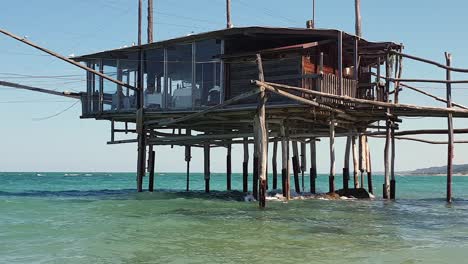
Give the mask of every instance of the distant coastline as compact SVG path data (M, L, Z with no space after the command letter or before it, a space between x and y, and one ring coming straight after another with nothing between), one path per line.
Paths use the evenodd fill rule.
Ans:
M446 176L447 174L447 166L440 166L438 167L433 167L417 169L412 171L408 171L398 172L399 175L418 176ZM460 164L458 165L454 165L453 168L453 175L456 176L468 176L468 164Z

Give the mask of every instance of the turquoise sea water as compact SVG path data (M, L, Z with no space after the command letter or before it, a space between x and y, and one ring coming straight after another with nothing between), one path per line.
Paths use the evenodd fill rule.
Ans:
M243 194L237 192L225 193L225 174L212 174L212 189L218 190L209 195L198 192L187 194L182 191L167 191L185 188L185 174L156 174L156 193L134 193L135 175L130 173L0 173L0 263L276 263L468 263L468 177L454 177L454 203L449 206L445 203L445 177L420 176L416 177L398 176L397 181L397 202L381 201L382 176L375 176L376 201L335 200L300 200L287 202L269 201L267 210L259 210L256 203L243 202ZM203 190L203 175L193 173L191 185L196 190ZM326 191L328 177L319 175L319 190ZM233 174L233 188L241 189L241 174ZM337 187L341 186L341 178L337 176Z

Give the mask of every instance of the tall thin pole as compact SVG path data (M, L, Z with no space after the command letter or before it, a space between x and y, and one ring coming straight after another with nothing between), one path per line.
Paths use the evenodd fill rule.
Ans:
M453 165L454 139L453 136L454 132L453 125L453 116L450 112L448 115L448 154L447 177L447 196L446 198L448 203L452 203L452 187ZM447 82L447 108L451 108L452 106L451 84ZM451 54L446 52L445 54L446 60L446 65L450 68L452 58ZM447 69L446 76L447 81L451 81L451 71Z
M355 24L356 36L361 37L362 37L361 19L361 8L360 0L355 0Z
M227 28L232 28L233 26L231 19L231 0L226 0L226 12L227 24Z
M140 46L142 43L142 0L138 0L138 45Z
M148 18L147 33L148 43L152 43L153 41L153 16L154 12L153 7L153 0L148 0Z

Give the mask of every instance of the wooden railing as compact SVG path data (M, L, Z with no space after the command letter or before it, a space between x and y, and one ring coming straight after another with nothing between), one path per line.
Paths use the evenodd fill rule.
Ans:
M340 81L339 77L333 74L324 74L323 76L313 80L309 80L305 82L307 89L313 90L325 93L336 95L349 96L347 97L357 98L358 94L357 93L357 86L358 82L355 80L343 78L343 86L340 92ZM344 103L339 100L335 99L325 98L316 98L321 102L325 103L344 104L348 105L350 103Z

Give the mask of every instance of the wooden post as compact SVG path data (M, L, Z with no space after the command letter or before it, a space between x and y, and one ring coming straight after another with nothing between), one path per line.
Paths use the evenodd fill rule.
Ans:
M339 88L339 95L343 95L343 32L341 31L339 31L338 36L338 74L339 84L338 82Z
M386 139L384 151L384 172L385 178L383 186L383 198L388 199L390 195L390 174L389 155L391 140L391 120L387 118L386 125ZM390 63L389 54L387 53L385 65L386 67L386 75L385 100L389 103L390 77ZM388 117L391 113L389 108L387 108L387 113Z
M191 154L191 147L190 145L186 145L185 148L185 152L186 170L186 191L188 192L190 189L190 162L192 157ZM187 135L191 135L191 130L187 129L186 132Z
M385 179L384 177L383 192L383 197L384 199L388 199L390 195L390 172L389 159L389 155L391 140L391 131L390 127L391 125L391 121L387 119L386 125L387 123L386 134L386 138L384 152L384 173Z
M301 145L301 154L300 152L301 160L300 165L302 177L301 182L302 180L302 191L305 192L305 181L304 176L306 169L307 165L306 156L307 158L306 151L306 144L305 142L301 142L300 147Z
M148 0L148 12L147 33L148 43L152 43L153 41L153 16L154 12L153 7L153 0Z
M259 181L259 206L264 209L266 205L266 184L267 162L268 140L268 134L266 126L266 105L267 97L265 92L263 88L262 89L258 96L258 103L256 117L255 115L256 120L253 124L257 126L257 130L253 133L258 137L255 141L257 144L258 169ZM262 59L260 54L256 54L259 74L259 80L263 82L264 81L264 77Z
M204 143L204 170L205 188L205 192L208 193L210 192L210 144L208 143Z
M360 0L355 0L355 31L356 36L361 37L362 37L361 18L361 12L360 5L361 7Z
M350 172L349 167L350 157L351 145L352 137L350 136L347 137L346 145L344 161L343 174L343 188L344 190L348 190L349 188L349 184Z
M330 193L335 191L335 185L334 181L335 175L335 121L333 117L330 120L330 166L329 185L329 191Z
M137 126L138 140L137 138L138 144L137 149L138 153L137 160L137 192L142 192L143 190L143 178L145 174L146 170L145 165L146 167L146 158L145 160L146 152L145 135L143 119L143 108L139 108L137 111Z
M360 175L360 185L363 189L364 185L364 172L366 171L367 167L366 162L367 158L366 154L365 137L365 136L361 134L359 137L359 169L361 174Z
M155 152L153 149L153 145L149 145L149 155L148 159L149 173L149 177L148 188L149 192L153 192L154 190L154 183L155 165Z
M231 0L226 0L226 11L227 27L228 29L233 27L233 25L231 19Z
M273 190L277 190L278 186L277 185L278 180L277 173L277 156L278 146L278 142L275 140L273 144L273 148L272 163L272 168L273 180L272 178L273 184Z
M454 135L453 120L453 116L450 112L448 115L448 137L447 170L447 192L446 199L448 203L452 203L452 185L453 167L454 145ZM452 103L451 84L447 83L446 99L447 101L447 108L452 108ZM451 67L452 58L451 54L446 52L445 54L447 67ZM446 77L447 81L451 81L451 71L447 68Z
M252 194L255 199L258 200L259 176L258 171L259 173L258 163L259 159L257 155L258 151L256 145L259 143L255 142L254 143L254 147L253 158L252 163L253 161L252 168Z
M248 192L248 162L249 158L248 145L248 138L244 138L243 147L244 154L243 169L243 192L246 193Z
M300 193L299 174L300 167L299 162L299 158L298 145L297 141L292 141L293 156L292 159L293 171L295 188L295 192L299 194Z
M283 195L288 201L290 198L290 192L289 183L290 179L289 174L289 142L288 142L284 124L281 124L280 129L281 140L282 154L282 185Z
M311 193L314 194L316 193L316 180L317 176L316 155L316 138L311 138L310 145L311 159L310 178L310 185Z
M391 172L390 191L390 199L394 200L396 198L395 193L396 195L396 187L395 168L395 126L393 122L392 121L391 130L390 128L391 138Z
M226 180L227 190L230 191L231 191L231 179L232 175L231 162L232 158L231 160L232 145L230 144L228 144L227 148L226 165Z
M366 161L367 167L368 187L368 191L373 194L374 193L373 191L372 174L371 158L371 154L368 139L368 137L366 137L366 146L367 152L366 150L367 156L367 163Z
M358 154L357 146L356 141L356 136L352 136L352 142L353 160L353 174L354 188L356 189L360 188L358 173L359 169Z
M138 46L141 46L142 44L142 0L139 0L138 3Z

